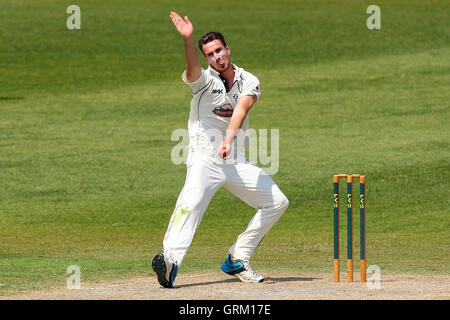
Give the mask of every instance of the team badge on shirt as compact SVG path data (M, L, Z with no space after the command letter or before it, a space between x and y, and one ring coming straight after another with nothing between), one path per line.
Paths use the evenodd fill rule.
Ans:
M239 97L239 95L237 94L235 94L234 93L233 98L235 101L236 103L238 101Z

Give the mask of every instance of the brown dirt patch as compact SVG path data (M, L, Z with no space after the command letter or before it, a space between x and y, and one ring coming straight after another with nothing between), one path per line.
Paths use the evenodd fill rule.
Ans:
M443 299L448 300L450 296L450 276L444 275L433 276L413 275L382 275L382 280L379 289L369 289L366 283L359 282L359 276L355 273L355 282L351 283L344 282L346 275L342 275L343 282L333 283L332 274L306 274L298 275L283 273L266 274L265 282L253 284L239 282L238 279L219 272L214 273L178 274L175 289L167 289L161 288L154 277L136 278L104 283L81 283L81 289L70 290L64 287L22 293L5 296L1 296L0 299L9 299L26 300L33 299L88 300L92 299L103 300L129 299L134 300L142 299L149 300L159 299L168 300L213 300L224 299L247 300L284 300L323 299L361 299L366 300L393 299L397 300L410 299Z

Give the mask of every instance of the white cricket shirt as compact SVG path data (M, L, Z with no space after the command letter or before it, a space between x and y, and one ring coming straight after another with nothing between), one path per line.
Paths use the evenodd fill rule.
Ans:
M193 82L189 82L186 77L186 71L183 72L182 77L183 81L191 87L193 95L190 105L190 115L188 125L191 146L198 146L212 143L217 147L222 142L226 135L226 131L229 125L233 111L241 96L250 95L255 95L258 99L260 95L260 84L258 78L243 69L231 64L235 71L235 75L232 87L226 93L226 87L221 78L219 73L210 66L206 70L202 68L202 72L199 78ZM248 129L248 114L243 123L242 127L243 131Z

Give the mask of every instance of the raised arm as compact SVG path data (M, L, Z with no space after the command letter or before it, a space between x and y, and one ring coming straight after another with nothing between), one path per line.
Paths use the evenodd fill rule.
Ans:
M186 67L186 77L189 82L193 82L199 78L201 74L201 65L198 59L198 52L193 39L193 26L188 17L186 15L183 20L176 12L171 12L170 17L173 23L185 41L185 53L187 66Z

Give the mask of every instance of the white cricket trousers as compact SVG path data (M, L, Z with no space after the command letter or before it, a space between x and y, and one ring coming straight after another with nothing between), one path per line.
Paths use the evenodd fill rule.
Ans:
M193 238L194 234L202 219L203 215L216 191L222 186L250 206L258 210L249 223L245 231L239 235L236 241L229 250L234 259L249 260L251 256L265 235L279 219L288 207L289 201L275 183L271 177L260 168L250 162L240 161L228 164L218 161L213 157L200 153L192 153L187 163L187 172L184 186L177 200L163 243L165 256L169 261L181 266L184 257L188 250ZM226 216L223 221L226 223Z

